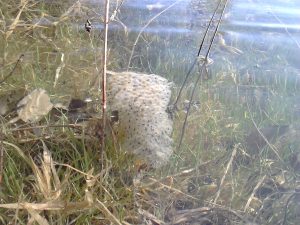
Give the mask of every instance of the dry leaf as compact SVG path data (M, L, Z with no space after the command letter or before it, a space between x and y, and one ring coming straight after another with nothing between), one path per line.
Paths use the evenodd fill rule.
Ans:
M43 116L47 115L52 108L53 108L53 104L50 101L50 99L48 95L44 89L36 89L22 99L18 104L18 111L17 109L18 114L18 118L23 120L25 122L36 122L40 120Z
M35 221L40 225L49 225L48 221L43 217L40 215L39 214L37 210L29 209L28 210L28 211L34 221Z

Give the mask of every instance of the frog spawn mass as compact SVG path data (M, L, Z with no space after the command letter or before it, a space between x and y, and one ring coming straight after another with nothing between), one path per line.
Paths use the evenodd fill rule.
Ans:
M140 74L132 72L108 72L107 83L108 104L111 111L118 110L119 124L118 129L122 149L137 155L137 157L150 166L156 168L161 166L167 162L172 152L172 141L171 137L172 129L172 121L169 117L167 110L171 95L170 83L166 79L154 74Z

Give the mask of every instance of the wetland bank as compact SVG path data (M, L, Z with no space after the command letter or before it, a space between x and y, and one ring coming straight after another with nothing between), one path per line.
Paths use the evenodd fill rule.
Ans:
M0 224L297 224L299 220L299 175L300 171L299 126L300 111L299 84L299 26L297 22L300 6L297 1L229 1L225 10L209 54L210 63L197 83L201 63L196 63L183 88L175 111L163 120L167 125L172 118L172 154L165 164L155 169L144 168L143 161L123 150L121 143L127 132L113 132L120 126L117 112L108 112L111 127L107 126L105 158L100 169L101 121L101 96L98 77L102 67L103 31L103 1L23 1L0 1L0 13L0 111L1 115L0 152ZM114 71L133 71L140 74L158 74L166 80L172 93L170 104L174 103L186 76L197 56L200 44L218 1L174 0L150 1L111 1L110 12L114 19L109 23L108 56L108 69ZM41 94L46 101L49 111L35 121L28 115L29 121L11 121L18 116L18 102L32 92ZM205 55L218 22L216 16L205 40L201 54ZM138 123L149 125L162 122L157 118L148 122L143 118ZM84 25L88 18L93 26L91 32L86 32ZM132 143L143 139L139 132L133 134ZM188 112L184 135L180 145L182 126ZM168 147L171 141L154 135ZM146 114L151 117L156 100Z

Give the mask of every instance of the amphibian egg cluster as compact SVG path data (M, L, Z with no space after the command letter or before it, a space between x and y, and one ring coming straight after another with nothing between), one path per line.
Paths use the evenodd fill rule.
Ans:
M107 83L108 104L111 111L118 111L119 123L119 136L122 136L121 141L121 146L123 150L136 154L142 160L153 167L158 167L164 164L169 158L172 152L172 141L171 137L172 129L172 121L169 117L167 110L171 95L170 83L166 79L154 74L142 74L131 72L108 72Z

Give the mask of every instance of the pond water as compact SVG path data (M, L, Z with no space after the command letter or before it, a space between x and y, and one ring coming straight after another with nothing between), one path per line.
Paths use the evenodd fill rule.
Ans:
M300 27L299 23L300 15L300 3L295 0L286 1L252 0L247 1L236 0L228 2L220 27L213 44L210 55L214 62L209 68L214 77L221 78L210 89L217 88L216 95L228 102L241 103L244 98L249 98L265 110L272 97L276 104L280 105L282 100L290 103L283 109L289 112L293 111L293 116L298 117L300 105L297 95L300 87L299 79L300 69ZM197 54L200 43L213 12L217 5L218 1L171 0L151 1L132 0L124 1L117 19L122 22L111 23L112 34L116 30L129 32L129 37L134 38L141 32L141 37L138 41L130 65L120 63L120 69L128 69L146 71L161 74L168 77L178 85L180 85ZM201 54L205 54L220 12L219 8ZM132 49L133 44L123 43L127 48ZM129 54L127 50L122 53L126 59ZM117 42L110 42L111 46L118 46ZM96 27L102 29L102 25L96 22ZM99 4L92 1L89 4ZM234 76L228 75L234 71ZM228 82L231 78L233 82Z
M296 224L299 219L300 125L300 0L233 0L228 2L209 54L209 63L200 74L201 66L196 60L200 45L218 2L214 0L111 0L110 13L122 2L113 20L109 23L108 56L108 69L115 71L133 71L139 73L153 73L163 76L160 92L167 95L172 92L171 107L179 93L182 93L177 106L161 112L168 124L167 132L162 127L162 117L155 114L156 103L160 100L148 99L145 93L157 94L155 83L150 92L139 89L143 96L143 108L132 106L130 100L136 101L140 96L133 87L141 84L133 82L127 89L138 97L129 98L118 89L120 106L129 101L123 109L129 116L128 129L119 133L110 132L121 124L119 111L108 112L113 127L108 132L106 167L99 166L99 148L101 138L105 136L102 132L99 80L102 64L104 0L64 1L48 0L44 1L21 1L26 7L19 7L21 18L10 1L1 1L0 31L3 37L0 41L1 54L0 109L3 130L0 134L1 140L9 150L0 151L5 160L2 203L20 202L24 198L28 202L48 202L52 200L71 203L96 197L93 201L88 200L87 210L75 210L78 215L78 223L113 224L119 219L132 224L143 224L138 222L141 216L147 217L149 224L178 224L174 218L186 224L239 224L247 224L249 218L257 224ZM130 134L131 124L136 120L158 148L166 148L158 143L164 141L172 153L163 167L147 171L143 181L134 183L143 167L118 145L131 134L130 140L138 145L144 144L140 130ZM48 92L52 110L37 123L11 122L19 106L18 102L31 91L40 88L42 93ZM49 196L43 188L32 188L42 160L41 152L45 153L48 148L57 164L50 169L57 180L54 169L58 167L58 178L64 177L61 183L49 185L49 193L57 193L56 187L62 188L61 192ZM77 220L71 211L62 216L42 209L47 220L70 224ZM204 41L201 56L206 54L218 23L221 12L219 8ZM18 216L21 223L26 223L29 217L24 209ZM86 32L83 25L88 18L92 24L92 32ZM17 215L10 210L6 217L0 217L6 223ZM168 139L161 141L159 134L168 133ZM38 212L31 212L30 217L42 217ZM89 182L92 173L97 182ZM127 80L123 79L120 85L130 84ZM156 115L155 121L145 117ZM188 73L188 80L179 92ZM187 117L187 125L183 131L183 124ZM153 125L159 130L153 135ZM142 120L137 119L134 114L141 115ZM145 88L149 85L141 80ZM92 205L97 202L106 205ZM61 103L61 108L53 108Z
M195 100L202 107L210 101L221 102L222 106L213 105L210 113L219 115L209 117L203 125L195 126L202 123L201 118L192 113L189 125L186 129L187 136L185 144L193 151L198 144L207 149L228 148L224 142L231 143L240 140L241 135L247 134L242 143L247 146L249 154L264 154L262 150L268 141L273 141L282 152L298 152L297 141L299 132L300 104L299 92L300 88L300 2L296 0L287 1L277 0L234 0L229 1L209 56L214 62L208 68L209 75L207 79L203 78L199 92ZM124 29L124 25L134 38L142 31L143 34L139 41L129 68L135 70L157 73L167 77L174 82L177 87L181 85L196 56L206 28L218 1L172 1L168 0L152 1L131 0L124 2L118 19L123 22L123 27L119 24L111 25L115 29ZM195 69L191 79L186 86L186 95L182 98L189 98L199 70ZM202 55L204 55L218 20L214 19L212 27L204 44ZM208 154L205 150L198 157L194 155L185 158L184 166ZM219 127L213 123L208 123L210 119L224 122L223 126ZM287 141L277 141L283 134L292 138ZM120 69L127 69L127 64L120 66ZM158 16L151 23L147 24L154 16ZM200 126L201 135L195 135L199 130ZM216 135L205 135L210 132ZM169 10L163 11L173 4Z
M300 51L300 27L299 23L300 15L300 4L296 1L270 1L266 0L258 1L251 1L235 0L228 3L218 34L214 42L210 55L215 62L212 67L224 69L229 62L238 72L241 79L246 76L251 76L251 79L266 83L279 84L278 82L292 82L298 88L298 80L300 65L300 60L297 56ZM147 59L150 64L157 64L157 58L161 58L162 62L166 63L174 54L181 65L188 67L192 60L196 55L206 27L218 1L192 1L186 0L178 1L172 0L150 1L130 0L123 3L118 19L122 23L112 23L110 29L125 29L133 35L141 32L146 35L154 35L156 39L149 41L145 38L139 42L145 43L150 53ZM145 26L151 18L158 16L152 22ZM171 71L154 71L165 74ZM96 23L96 27L101 29L102 25ZM217 17L213 24L213 30L217 21ZM167 11L160 14L163 9ZM91 0L91 4L96 3ZM174 4L171 8L166 8ZM146 69L141 67L136 69Z

